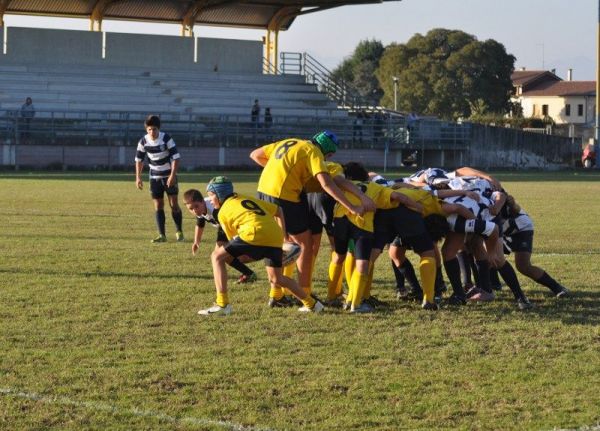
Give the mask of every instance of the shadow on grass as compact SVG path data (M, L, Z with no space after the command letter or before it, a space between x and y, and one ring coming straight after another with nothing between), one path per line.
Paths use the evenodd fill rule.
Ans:
M109 172L47 172L42 171L26 172L0 172L0 179L29 179L49 181L53 180L70 181L116 181L134 184L133 166L131 171ZM179 182L189 183L194 182L208 183L211 178L218 175L223 175L223 171L214 171L209 170L201 172L190 172L178 173ZM227 175L234 181L246 182L251 181L257 182L261 171L257 167L246 171L226 171ZM148 181L146 176L143 181Z
M34 269L27 271L11 269L0 269L0 274L8 274L30 276L36 275L57 276L77 276L87 278L95 277L118 278L152 279L180 280L183 279L187 280L192 279L213 280L212 276L193 274L143 274L136 272L95 271L91 271L67 273L55 271Z

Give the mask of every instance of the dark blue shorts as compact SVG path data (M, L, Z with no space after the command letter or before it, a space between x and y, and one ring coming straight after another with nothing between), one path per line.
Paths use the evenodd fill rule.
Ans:
M162 178L154 179L150 178L150 188L151 194L153 199L160 199L164 198L165 191L168 196L178 195L179 190L178 187L178 183L177 178L175 184L171 187L167 187L167 178Z
M282 261L283 253L282 249L278 247L258 246L250 244L242 240L238 237L234 237L224 248L229 254L236 258L246 255L250 257L253 261L257 261L263 258L266 266L270 267L281 268L282 266Z
M345 217L344 217L334 219L334 232L335 252L339 255L345 255L348 251L350 240L353 240L354 244L354 253L355 259L362 260L370 260L371 252L373 245L373 233L361 229L353 224Z
M306 194L302 194L300 202L293 202L278 198L259 192L257 194L259 199L276 204L282 209L287 234L296 235L309 230L309 214Z

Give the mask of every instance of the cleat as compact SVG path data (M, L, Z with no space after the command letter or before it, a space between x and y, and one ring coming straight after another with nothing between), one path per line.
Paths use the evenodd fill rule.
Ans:
M323 304L329 308L343 308L344 302L341 294L340 296L336 297L336 298L325 301Z
M318 313L324 310L324 306L320 301L316 301L313 307L311 308L304 306L300 307L297 311L304 313Z
M571 293L568 289L563 286L560 291L557 292L555 296L560 299L561 298L567 298L571 297Z
M533 304L530 302L528 298L519 298L517 301L517 305L520 311L521 310L525 310L533 308Z
M151 240L151 243L160 243L167 242L166 236L162 234Z
M179 231L177 231L176 234L176 241L179 242L184 242L185 239L184 238L183 232Z
M351 302L344 302L342 306L342 308L344 311L348 311L351 310Z
M369 305L373 308L378 308L387 307L389 304L386 302L380 300L376 297L375 296L371 296L368 298L363 300L363 303L367 303Z
M464 290L466 293L466 297L469 298L481 292L482 292L482 290L476 286L473 286L468 289L469 290Z
M396 291L396 298L399 300L407 301L410 300L410 295L409 291L405 288L398 288Z
M436 303L424 302L423 301L422 308L422 309L430 311L437 311L439 307L438 306Z
M350 308L350 313L355 314L360 314L373 313L375 310L372 306L365 302L362 302L360 306L359 307L354 309Z
M435 296L434 299L434 303L438 305L439 306L442 302L443 299L442 296Z
M232 310L232 308L231 304L227 304L224 308L216 304L215 303L212 307L198 311L198 314L204 316L214 315L219 316L223 316L231 314Z
M271 308L285 308L290 307L293 305L287 297L283 296L281 299L269 298L268 305Z
M492 292L487 292L483 290L480 289L479 292L468 298L470 301L479 302L489 302L494 300L496 295Z
M249 275L242 274L238 279L236 282L238 284L245 284L252 283L256 281L257 281L257 276L254 272Z
M447 300L448 304L453 305L459 306L460 305L466 305L467 301L466 297L461 296L453 294Z

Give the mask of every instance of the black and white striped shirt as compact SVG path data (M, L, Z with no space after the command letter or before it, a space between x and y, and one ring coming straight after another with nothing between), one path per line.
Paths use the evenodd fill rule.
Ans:
M138 144L135 160L137 162L143 162L147 154L149 162L151 179L166 178L171 174L171 162L180 158L180 155L172 138L166 133L160 132L158 138L155 140L148 134L141 138Z
M218 209L215 209L210 199L207 197L204 199L207 211L204 215L197 216L197 226L203 228L205 227L206 221L212 225L216 228L219 228L220 226L218 222Z

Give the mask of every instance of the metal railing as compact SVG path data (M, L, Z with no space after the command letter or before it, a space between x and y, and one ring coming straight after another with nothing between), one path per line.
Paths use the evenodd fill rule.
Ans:
M332 72L307 53L280 52L280 69L282 74L294 74L303 75L307 83L314 84L317 86L318 90L326 94L342 108L353 110L358 110L381 111L381 109L372 102L367 100L351 87L345 83L334 79Z
M308 138L318 131L326 129L338 134L344 148L396 148L410 146L404 118L388 116L378 113L365 118L361 125L354 124L352 117L318 116L274 116L272 125L266 125L261 121L252 123L250 115L209 115L164 113L160 114L164 130L171 134L179 145L214 147L251 147L289 137ZM147 112L67 111L37 111L34 119L28 120L22 117L19 111L7 111L0 115L0 144L33 145L91 145L126 146L135 145L144 132L143 125Z

